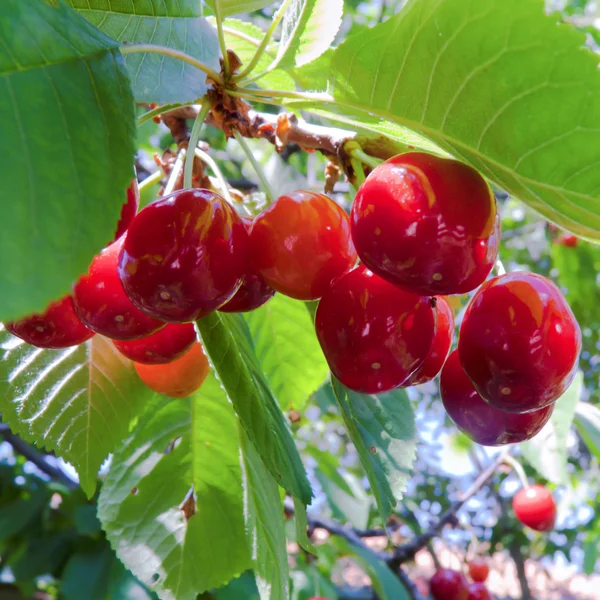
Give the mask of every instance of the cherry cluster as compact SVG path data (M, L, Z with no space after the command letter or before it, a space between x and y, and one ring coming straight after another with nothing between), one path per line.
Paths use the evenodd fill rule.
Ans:
M487 579L489 574L489 567L483 558L478 557L468 563L468 572L472 582L470 583L461 571L447 568L440 568L435 572L430 581L430 589L431 595L434 600L492 600L492 597L484 583Z

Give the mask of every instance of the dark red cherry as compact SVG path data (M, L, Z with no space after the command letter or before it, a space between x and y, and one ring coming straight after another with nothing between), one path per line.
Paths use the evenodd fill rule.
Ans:
M125 238L121 237L103 250L93 260L87 274L80 278L74 287L74 303L77 314L84 324L95 332L115 340L130 340L142 338L157 332L167 325L162 321L153 319L135 307L124 292L117 269L119 255Z
M467 591L468 591L467 600L493 600L491 595L487 588L482 582L476 582L469 585Z
M468 594L467 587L467 581L461 572L450 569L438 569L431 578L430 583L430 589L431 595L434 600L466 600Z
M436 306L437 318L435 338L433 344L427 357L423 363L410 377L403 387L412 386L428 382L435 378L441 370L448 355L452 342L454 331L454 318L452 310L450 306L446 300L440 297L436 299Z
M504 412L486 403L477 392L469 379L466 375L460 362L458 351L454 350L448 358L441 372L440 391L443 404L448 414L457 427L476 443L487 446L495 446L520 442L531 438L539 432L549 419L553 411L553 405L549 405L536 411L519 414Z
M474 582L478 582L482 583L486 581L488 577L489 573L489 567L486 560L481 557L477 557L468 563L469 574L471 578Z
M581 333L576 320L564 297L555 284L540 275L522 272L503 275L486 282L476 293L466 311L461 327L458 347L461 361L466 373L483 399L497 408L509 412L525 412L538 409L553 403L568 387L576 373L577 361L581 346Z
M74 310L72 297L68 296L50 304L44 313L35 314L15 322L6 323L5 327L13 335L36 347L50 349L56 349L79 345L92 337L95 333L87 328L79 319Z
M196 334L193 323L184 324L169 324L158 332L146 337L137 340L125 341L113 341L115 347L125 356L131 360L143 364L166 364L178 359L188 351L196 340Z
M254 310L263 305L272 298L275 292L265 281L263 277L253 267L253 260L248 260L247 271L244 275L240 287L231 300L218 309L223 312L245 312ZM241 218L247 231L249 231L253 221L251 217L242 215Z
M140 198L138 185L136 177L134 178L127 190L127 198L125 203L123 204L119 220L115 234L114 240L116 240L122 236L127 230L138 210L139 206Z
M332 372L346 387L357 392L370 393L384 392L402 385L423 363L431 348L435 333L435 313L430 298L421 297L402 290L375 275L363 266L359 266L336 279L319 303L315 318L317 337Z
M226 303L236 292L246 271L248 237L241 219L222 197L211 191L203 189L188 189L177 191L148 205L136 215L128 230L119 262L119 273L126 293L136 306L152 317L175 323L191 322L201 318Z
M421 152L409 152L392 158L373 170L358 191L351 213L352 236L360 259L372 271L387 280L417 294L426 295L459 294L475 289L486 279L496 260L499 241L499 230L495 198L488 184L476 170L463 163Z
M538 484L522 489L513 497L513 510L518 520L525 525L537 531L543 532L550 531L554 526L556 520L557 510L553 497L549 490Z
M299 300L312 300L320 298L329 287L332 280L354 266L357 258L350 234L349 218L342 208L325 195L308 191L297 191L280 197L254 220L250 233L253 260L256 267L269 285L277 291Z

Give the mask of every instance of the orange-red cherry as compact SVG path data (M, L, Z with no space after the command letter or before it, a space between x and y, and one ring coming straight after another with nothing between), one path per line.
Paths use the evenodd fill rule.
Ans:
M195 342L197 338L193 323L184 324L169 324L158 332L140 339L128 341L113 341L115 347L125 356L133 361L144 364L165 364L176 360L185 354Z
M119 253L125 239L121 237L103 250L93 259L87 274L80 278L74 287L74 305L78 316L89 329L115 340L131 340L146 337L160 330L165 326L164 322L150 317L134 306L125 293L122 286L117 269Z
M477 557L472 560L468 563L469 577L475 582L483 583L487 580L489 573L489 567L486 560L481 557Z
M445 299L440 297L436 299L436 310L437 316L436 331L434 341L429 353L422 365L410 377L403 387L412 386L425 383L435 378L441 370L447 358L452 342L454 331L454 318L452 309L449 304Z
M151 317L175 323L183 323L197 320L220 307L234 296L247 269L247 251L248 237L241 219L222 197L211 191L203 189L184 189L153 202L138 213L129 227L119 261L119 273L126 293L135 305Z
M539 409L552 403L567 389L576 372L578 356L581 348L581 333L577 322L563 295L553 282L537 274L517 272L496 277L486 282L476 293L466 311L461 327L458 347L461 362L466 373L483 399L494 407L509 412L525 412Z
M486 279L496 260L499 241L498 221L495 198L489 185L475 169L463 163L422 152L410 152L394 157L373 170L359 189L351 211L352 236L360 259L372 271L387 280L419 295L440 295L465 293L476 288Z
M44 312L26 317L18 321L6 323L5 327L12 334L26 342L39 348L54 349L76 346L90 339L95 334L83 324L77 316L74 309L72 297L68 296L50 304Z
M421 297L400 289L375 275L362 265L336 279L320 301L314 318L318 340L332 372L348 389L365 393L376 393L388 391L405 383L414 372L423 364L431 349L435 334L435 310L430 298Z
M114 240L116 240L122 236L127 230L138 210L140 199L139 191L137 179L134 178L127 190L126 201L123 205L121 210L120 217L115 234Z
M557 514L557 508L553 497L550 491L542 485L536 484L520 490L513 498L513 510L518 520L525 525L537 531L546 532L554 528Z
M334 278L341 275L355 264L357 257L350 235L349 218L342 208L324 194L308 191L298 191L279 197L273 204L256 217L250 231L250 238L254 265L273 289L293 298L304 300L318 299L326 292Z
M465 578L461 572L451 569L438 569L431 578L430 583L430 589L431 595L434 600L466 600L468 593L467 588L468 584Z
M482 399L465 373L460 361L458 351L454 350L448 358L441 372L440 385L440 392L443 404L449 416L459 429L475 442L487 446L496 446L525 441L535 436L548 421L553 411L553 404L536 411L520 414L504 412L488 404Z

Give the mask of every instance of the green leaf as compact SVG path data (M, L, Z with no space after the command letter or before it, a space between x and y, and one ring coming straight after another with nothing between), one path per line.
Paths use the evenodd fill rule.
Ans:
M247 435L276 482L306 505L311 502L312 492L302 462L286 421L271 391L257 359L248 326L242 315L213 312L196 323L205 349L217 375L228 395Z
M218 6L221 17L223 17L239 13L250 13L261 9L274 3L274 0L206 0L207 5L212 9L215 14Z
M42 489L26 499L19 497L14 501L9 504L3 504L0 509L0 540L6 539L22 531L34 518L38 516L47 503L48 499L46 492Z
M406 127L426 137L445 150L479 169L485 176L551 220L581 236L600 240L600 168L600 80L597 55L584 48L585 35L567 26L558 26L555 18L546 16L541 0L491 0L484 2L457 0L411 0L400 13L373 28L359 32L340 45L333 55L331 82L337 113L358 111Z
M259 600L259 593L256 584L255 578L252 572L248 571L238 578L234 579L224 586L214 590L213 594L214 600Z
M110 542L121 560L144 584L154 589L163 600L195 600L199 593L224 584L250 567L250 553L245 531L241 468L239 462L239 441L235 416L232 409L214 376L210 375L199 391L187 400L161 400L149 408L147 419L142 420L133 433L114 454L98 503L98 514Z
M276 64L283 69L295 66L300 67L309 63L321 56L332 44L341 25L344 1L340 0L291 0L291 4L287 8L282 23L282 31Z
M399 389L385 394L375 395L358 394L347 389L336 379L332 378L333 388L349 435L356 448L362 465L366 472L384 524L405 491L411 474L411 469L416 457L416 431L414 414L405 390Z
M594 573L596 563L600 554L600 542L596 539L589 539L584 543L582 551L584 552L583 565L584 572L588 577Z
M137 416L150 392L135 375L133 364L118 352L111 341L98 335L80 346L59 350L44 350L33 347L12 336L0 325L0 408L3 418L13 431L28 441L47 448L73 464L79 475L81 486L88 496L94 495L98 470L109 453L127 436L132 419Z
M543 477L556 484L565 484L568 477L567 466L568 454L566 444L568 434L573 422L577 404L580 398L583 387L583 374L579 371L573 382L561 397L556 401L554 411L549 421L536 437L519 445L523 455L527 460Z
M373 587L377 595L380 600L410 600L411 596L398 578L383 561L378 558L370 551L351 544L346 540L342 538L336 538L336 545L345 553L354 555L371 579Z
M240 428L242 455L244 470L244 483L247 526L251 537L254 550L254 571L261 600L289 600L289 576L283 508L278 486L267 470L258 452L244 431Z
M87 268L93 257L112 238L133 172L134 140L134 106L124 63L116 44L61 2L55 7L39 1L3 0L0 18L0 131L0 152L2 156L0 198L2 209L2 231L0 235L0 320L8 321L42 310L52 301L69 292L73 283Z
M312 319L304 303L279 294L264 306L247 314L246 319L251 332L257 357L275 396L284 410L291 408L302 411L311 395L326 381L329 370L316 336Z
M100 550L92 552L76 552L69 557L62 574L61 596L66 600L80 600L84 598L88 600L104 600L107 596L110 570L114 559L110 550L107 546Z
M600 460L600 409L593 405L585 402L581 402L576 405L574 422L580 435L591 452Z
M301 547L306 551L311 553L316 554L316 549L308 537L307 529L308 527L306 507L296 498L294 498L294 509L296 529L296 540Z
M311 444L306 447L305 452L314 458L318 466L319 471L336 486L349 495L353 493L349 485L340 472L340 462L338 457L334 454L320 450L315 446Z
M123 2L112 3L105 0L68 0L71 5L92 23L116 41L124 43L149 43L183 51L219 72L219 45L215 30L202 16L202 9L200 0L179 0L175 2L150 2L146 0L130 0ZM202 97L208 88L204 73L192 66L177 59L153 53L135 53L126 55L126 63L132 79L136 100L140 102L155 102L160 104L192 101Z

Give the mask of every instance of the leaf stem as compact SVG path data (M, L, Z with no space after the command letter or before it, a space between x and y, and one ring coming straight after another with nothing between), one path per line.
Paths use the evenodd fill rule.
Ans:
M120 46L121 54L144 53L153 53L168 56L187 63L202 71L214 81L220 84L222 83L222 79L219 73L204 63L189 55L181 51L164 46L151 44L129 44Z
M148 177L138 184L138 188L141 193L146 187L148 187L159 182L164 176L164 172L160 169L152 173Z
M362 149L358 148L354 148L351 152L352 155L363 163L370 167L374 169L384 162L383 160L371 156L365 153Z
M234 130L233 135L244 151L252 165L262 184L267 200L267 205L270 205L274 200L274 194L272 189L261 166L256 159L246 141L240 133L236 130Z
M229 204L233 204L233 200L229 191L229 188L225 179L219 167L209 154L195 147L195 155L206 164L208 165L215 176L218 180L223 195Z
M155 117L174 109L179 108L186 105L176 103L172 104L166 104L155 108L141 115L137 119L137 125L138 127L142 125Z
M241 72L234 77L234 80L238 81L242 79L252 72L262 57L276 29L283 18L287 9L293 0L285 0L275 15L257 50L248 64Z
M223 19L221 13L220 7L220 3L218 0L215 4L214 9L219 43L223 59L223 71L226 80L230 74L230 67L223 27Z
M509 454L504 457L504 462L508 465L514 469L522 483L524 488L530 487L529 483L522 465Z
M197 147L204 122L211 108L211 104L206 95L202 100L198 114L193 125L188 144L188 150L193 149L187 153L185 162L183 186L186 190L192 188L193 178L193 166L195 154L195 150Z
M333 102L334 100L330 94L322 92L316 92L316 93L292 91L250 89L242 87L238 88L237 93L242 97L248 96L250 100L253 99L265 97L270 98L293 99L322 102ZM230 95L235 95L229 91Z

